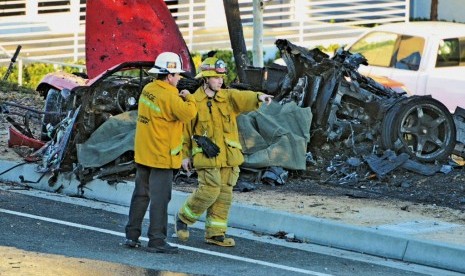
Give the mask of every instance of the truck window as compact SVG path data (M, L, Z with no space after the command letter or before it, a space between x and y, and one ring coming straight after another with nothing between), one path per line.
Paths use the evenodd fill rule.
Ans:
M465 66L465 37L459 39L460 55L460 66Z
M453 38L451 39L445 39L440 41L439 45L438 54L436 62L436 67L446 67L459 66L461 59L461 54L460 46L458 38Z
M352 53L360 53L367 58L369 65L385 67L390 67L391 63L391 59L395 49L396 42L398 39L398 35L393 33L385 32L373 32L369 33L353 44L349 50Z
M398 69L402 69L406 70L417 71L419 68L420 63L425 43L424 38L420 37L411 36L403 35L399 43L398 49L393 56L393 66Z

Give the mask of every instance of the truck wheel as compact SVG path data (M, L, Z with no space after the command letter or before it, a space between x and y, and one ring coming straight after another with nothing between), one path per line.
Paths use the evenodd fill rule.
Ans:
M426 162L433 162L437 160L443 160L449 157L455 147L456 137L456 130L452 115L442 103L432 98L417 96L411 97L403 104L393 108L389 111L382 124L382 143L386 148L397 149L408 154L418 160Z
M47 141L51 139L48 135L47 127L48 123L55 127L62 119L61 114L57 113L62 111L62 104L63 100L60 91L54 88L50 88L47 94L44 108L44 112L58 112L55 114L44 114L42 121L42 126L41 141Z

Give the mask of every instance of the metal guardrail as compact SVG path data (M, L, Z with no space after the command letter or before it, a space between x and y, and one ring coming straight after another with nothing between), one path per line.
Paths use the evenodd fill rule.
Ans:
M309 47L324 44L339 42L346 43L361 33L364 29L360 25L371 25L395 22L408 21L409 9L409 1L401 0L322 0L318 1L306 0L282 0L280 1L266 1L264 5L263 20L264 25L263 38L263 48L273 47L277 38L285 38L292 42ZM188 46L191 51L204 51L216 48L220 49L231 48L227 29L223 27L214 28L208 27L209 9L200 1L187 0L183 1L168 1L164 2L179 2L169 6ZM251 47L253 40L252 34L253 12L252 0L239 0L241 17L244 28L244 34L247 47Z
M23 46L20 57L23 62L34 62L37 60L55 60L58 62L66 62L73 63L85 57L85 14L86 0L69 0L65 1L49 0L2 0L0 3L0 44L7 53L11 55L19 44ZM8 61L10 57L0 54L0 65Z

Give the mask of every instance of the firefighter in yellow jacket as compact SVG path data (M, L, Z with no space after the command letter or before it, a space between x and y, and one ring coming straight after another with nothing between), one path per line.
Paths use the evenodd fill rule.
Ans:
M188 198L181 207L176 216L175 229L178 239L185 241L190 237L187 226L193 224L206 210L205 237L205 242L221 246L235 246L234 240L226 235L228 215L232 200L233 187L237 182L239 175L239 167L244 160L239 139L236 117L241 113L257 109L262 101L271 104L272 96L251 91L244 91L233 89L221 89L226 69L224 61L210 56L201 63L200 71L196 78L202 78L203 84L193 95L197 104L198 116L184 127L184 138L190 137L184 141L182 167L188 171L192 166L196 168L198 176L198 187ZM216 154L208 153L212 148L217 150ZM207 146L203 145L204 140L208 140Z
M134 148L137 168L134 191L132 196L129 213L129 219L125 228L126 232L126 238L125 245L129 247L139 247L141 244L139 240L143 218L150 204L149 212L150 222L148 230L148 240L147 250L151 252L170 253L177 253L177 248L166 243L167 231L167 207L171 197L173 173L173 169L180 169L182 161L183 125L193 119L197 113L195 100L188 90L183 90L179 92L176 86L183 71L180 57L176 54L171 52L163 52L156 58L155 65L149 72L157 74L157 80L146 85L143 90L139 99Z

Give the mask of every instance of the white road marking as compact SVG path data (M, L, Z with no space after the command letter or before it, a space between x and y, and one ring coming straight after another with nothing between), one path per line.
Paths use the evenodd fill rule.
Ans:
M319 273L319 272L281 265L258 260L222 253L187 246L178 244L171 243L169 244L175 245L179 248L182 249L200 253L241 261L280 269L309 275L322 276L329 276L332 274ZM62 225L84 229L99 232L116 236L125 237L125 234L120 232L99 228L91 226L64 221L51 218L33 215L31 214L18 212L0 208L0 212L23 217L49 222ZM148 238L143 237L139 238L144 241L148 241Z

